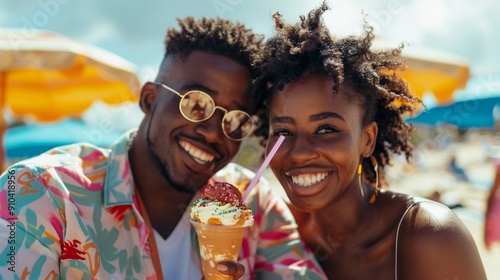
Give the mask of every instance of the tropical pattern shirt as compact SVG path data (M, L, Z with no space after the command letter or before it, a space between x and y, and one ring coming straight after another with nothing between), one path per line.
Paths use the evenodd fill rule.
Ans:
M0 279L156 279L148 241L149 231L140 213L134 190L134 183L128 159L128 148L131 132L127 132L109 150L82 143L55 148L39 156L19 162L5 170L0 179ZM305 248L300 240L292 214L283 201L271 191L262 179L248 197L247 204L254 214L255 221L243 241L239 261L247 270L243 279L326 279L310 251ZM230 163L210 180L231 182L243 189L248 184L254 174L238 165ZM191 242L196 243L195 232L191 229ZM163 275L167 279L176 279L174 275ZM199 248L194 243L193 248Z

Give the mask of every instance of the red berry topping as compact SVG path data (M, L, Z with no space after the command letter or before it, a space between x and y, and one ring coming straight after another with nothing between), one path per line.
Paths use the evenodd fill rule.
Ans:
M225 182L215 182L213 185L209 184L201 190L201 194L203 198L217 200L221 202L229 203L235 206L241 206L242 200L242 196L240 192L236 187L229 183Z

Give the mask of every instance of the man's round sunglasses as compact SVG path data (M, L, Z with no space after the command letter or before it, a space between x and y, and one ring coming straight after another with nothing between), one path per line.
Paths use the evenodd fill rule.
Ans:
M230 139L236 141L240 141L252 134L254 127L254 123L251 116L246 112L239 110L235 110L229 111L221 106L216 106L212 97L208 94L199 90L191 90L182 95L172 88L160 82L151 82L154 84L162 87L175 94L181 98L179 104L179 109L184 118L192 122L201 122L209 119L214 114L216 109L221 109L224 113L221 124L223 133Z

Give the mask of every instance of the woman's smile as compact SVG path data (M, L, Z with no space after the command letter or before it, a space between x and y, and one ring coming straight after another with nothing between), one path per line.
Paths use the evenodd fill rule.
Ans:
M301 186L306 188L311 186L322 181L328 176L328 172L320 172L322 173L311 174L311 173L294 176L286 175L290 177L293 183Z

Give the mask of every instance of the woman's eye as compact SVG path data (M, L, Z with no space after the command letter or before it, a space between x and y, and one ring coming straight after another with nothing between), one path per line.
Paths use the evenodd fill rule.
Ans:
M329 126L322 126L319 128L318 129L316 133L321 134L331 133L340 132L340 130L336 128Z
M272 134L276 136L281 136L279 135L287 136L291 135L291 132L287 130L283 129L275 129Z

